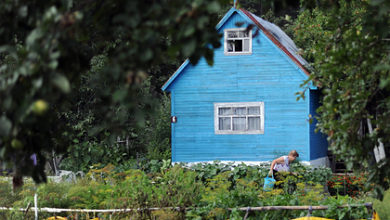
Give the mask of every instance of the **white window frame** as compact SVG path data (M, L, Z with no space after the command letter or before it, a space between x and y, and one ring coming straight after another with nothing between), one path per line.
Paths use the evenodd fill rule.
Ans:
M248 55L252 54L252 30L248 30L249 34L249 35L250 36L246 37L228 38L228 33L226 32L233 31L245 31L248 29L244 28L235 28L231 29L225 29L224 32L224 54L227 55ZM227 41L233 39L240 40L244 41L245 39L249 39L249 51L235 52L237 51L229 52L228 53ZM242 47L244 48L244 44Z
M236 102L232 103L214 103L214 122L215 134L264 134L264 102ZM219 130L219 108L225 108L227 107L247 107L245 108L252 107L260 107L260 115L256 114L257 115L248 115L250 114L242 115L238 115L222 116L225 117L230 117L231 119L231 130ZM246 117L246 130L233 130L233 117ZM260 116L260 130L248 130L248 117L257 117Z

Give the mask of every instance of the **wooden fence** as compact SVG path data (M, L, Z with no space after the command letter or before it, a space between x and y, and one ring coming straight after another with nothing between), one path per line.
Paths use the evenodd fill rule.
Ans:
M185 211L197 208L172 207L154 208L140 208L132 209L128 208L122 209L75 209L53 208L37 208L33 207L21 208L15 209L17 208L0 207L0 211L19 211L27 213L29 211L39 212L56 213L61 213L65 212L70 213L75 213L75 219L78 219L78 214L92 214L94 217L98 213L110 214L109 215L110 220L114 214L136 212L146 211L167 210ZM248 207L232 208L228 208L229 211L233 210L245 211L246 213L244 217L244 220L247 218L250 212L259 211L282 210L307 210L310 216L313 210L325 210L329 208L328 206L262 206L260 207ZM364 206L370 211L373 205L372 203L366 203L362 204L350 204L338 206L338 208L349 208L360 207Z

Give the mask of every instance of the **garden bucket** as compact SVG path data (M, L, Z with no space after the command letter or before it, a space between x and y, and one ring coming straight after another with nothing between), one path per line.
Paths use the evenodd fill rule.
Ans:
M336 219L331 219L327 218L317 217L308 216L306 217L302 217L294 219L291 220L334 220Z
M268 176L264 178L264 185L263 190L266 191L271 191L273 189L274 183L277 181L274 178L273 174L272 173L272 177L270 177Z

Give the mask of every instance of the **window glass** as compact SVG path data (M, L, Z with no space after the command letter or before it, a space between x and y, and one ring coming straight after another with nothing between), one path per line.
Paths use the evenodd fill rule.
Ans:
M246 129L246 118L244 117L233 117L233 130L242 130L242 131Z
M232 113L232 108L228 107L221 107L223 108L219 108L219 115L231 115Z
M250 40L248 39L244 39L244 49L242 50L247 51L249 51L250 44Z
M234 50L234 40L228 40L227 43L227 51L229 52L233 52Z
M260 117L248 117L248 130L260 130Z
M246 107L237 107L239 108L234 108L234 115L246 115Z
M243 50L242 44L242 40L235 40L234 43L234 51L237 52L242 52Z
M238 32L236 31L229 31L228 34L228 38L237 38L238 36Z
M220 117L219 120L219 130L231 130L231 118L229 117Z
M249 115L253 115L260 114L260 107L256 106L257 107L248 107L248 113Z

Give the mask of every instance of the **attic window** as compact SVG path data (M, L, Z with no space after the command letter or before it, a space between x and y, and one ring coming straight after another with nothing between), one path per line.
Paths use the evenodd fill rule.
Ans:
M243 54L243 55L252 53L252 34L251 30L248 30L244 28L239 28L241 29L226 29L224 32L225 40L224 45L224 49L225 55L236 55Z
M214 103L214 119L215 133L218 134L264 134L264 102L246 102L242 103Z

